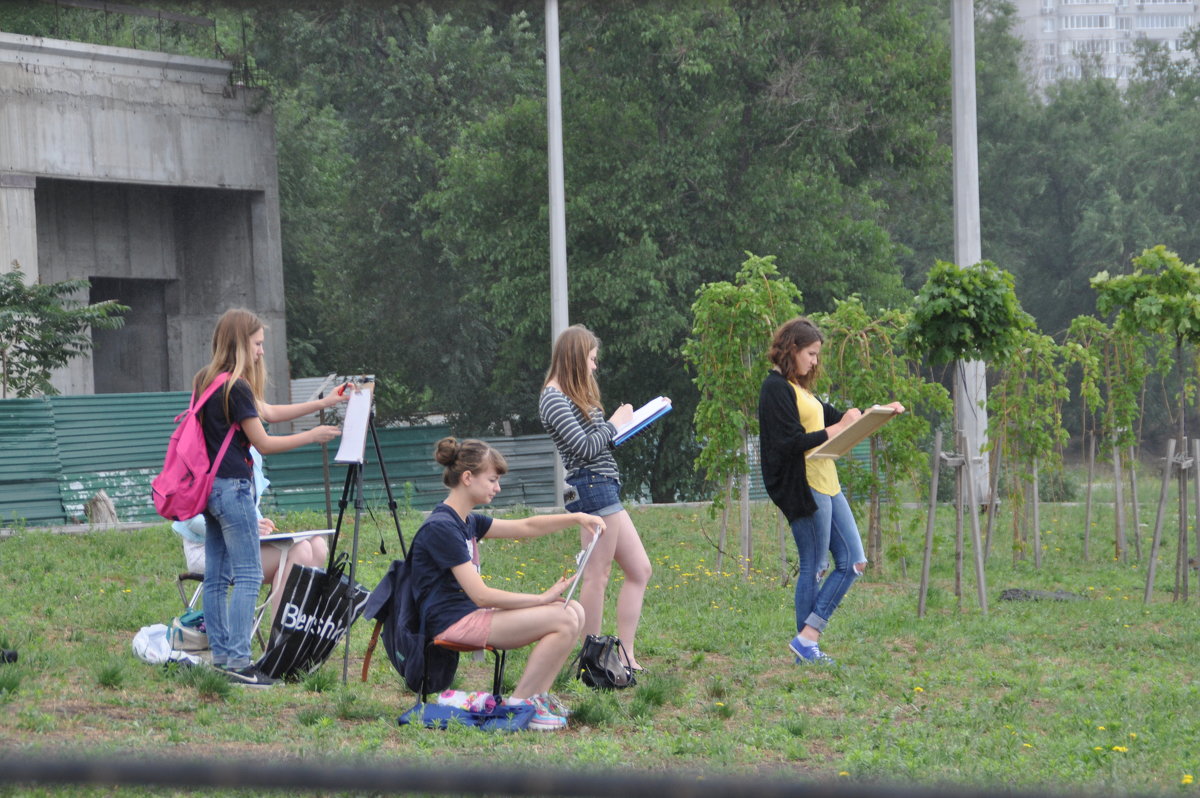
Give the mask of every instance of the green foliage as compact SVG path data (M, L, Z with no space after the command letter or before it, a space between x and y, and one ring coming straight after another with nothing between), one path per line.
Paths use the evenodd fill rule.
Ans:
M1076 365L1080 370L1079 389L1087 412L1095 416L1095 424L1083 424L1083 429L1091 429L1099 438L1113 441L1115 445L1125 447L1136 443L1145 383L1154 368L1145 336L1116 327L1110 327L1093 316L1082 316L1072 320L1064 345L1064 354L1068 361ZM1167 362L1159 360L1158 370L1162 370Z
M1133 259L1134 271L1130 274L1112 276L1105 270L1092 277L1091 284L1097 293L1097 306L1101 313L1117 315L1113 326L1131 336L1152 334L1164 337L1174 344L1176 367L1179 373L1178 388L1178 433L1181 440L1184 434L1184 408L1194 402L1196 391L1196 372L1194 348L1200 342L1200 271L1195 264L1185 264L1176 253L1159 244ZM1191 370L1184 372L1184 345L1193 347L1193 364Z
M1159 244L1133 259L1134 270L1131 274L1111 275L1106 270L1096 274L1089 283L1097 291L1097 308L1103 314L1116 313L1116 326L1131 334L1156 334L1166 336L1176 344L1200 342L1200 271L1195 264L1185 264L1176 253Z
M691 336L680 351L697 376L693 379L701 395L694 416L695 433L702 447L695 464L704 472L711 487L714 512L724 505L726 479L747 474L746 438L757 434L757 411L758 389L770 365L766 356L774 328L801 312L802 295L790 280L781 278L773 256L761 257L748 253L733 282L710 283L702 287L692 308L693 322Z
M1020 331L1032 326L1032 319L1021 309L1015 294L1013 276L987 260L966 268L938 260L914 301L910 323L906 331L906 343L911 351L927 355L932 365L945 365L955 360L972 359L992 360L1008 356L1015 345Z
M988 398L988 437L992 445L1001 444L1005 462L1020 464L1017 472L1031 480L1035 461L1040 468L1054 469L1059 464L1062 446L1066 443L1068 435L1062 424L1062 404L1071 396L1066 379L1064 350L1049 337L1030 329L1022 329L1017 334L1015 345L999 363L999 374L992 384Z
M563 19L562 49L571 317L596 330L602 340L604 394L618 401L642 401L660 393L672 396L676 410L642 440L618 453L623 474L659 502L700 493L693 464L698 453L690 422L700 398L681 365L681 350L691 329L689 305L699 287L728 278L728 263L749 248L776 254L783 276L802 286L811 307L857 290L879 303L900 297L895 247L882 224L887 212L876 196L882 180L901 186L942 157L929 116L945 105L945 44L922 25L929 10L907 2L876 3L869 14L851 3L742 5L726 2L691 4L655 2L614 5L579 4ZM441 161L440 184L421 205L439 217L431 236L444 245L448 261L469 276L467 301L496 331L486 345L496 358L472 378L473 394L508 399L505 409L520 421L536 418L534 407L549 332L546 221L544 105L539 97L518 99L489 118L465 125L453 152Z
M0 276L0 398L25 397L58 393L50 383L51 371L64 366L73 358L88 352L93 346L89 328L116 329L124 324L120 314L129 309L113 300L88 305L76 299L91 285L87 280L72 280L48 284L27 284L23 272L16 268Z

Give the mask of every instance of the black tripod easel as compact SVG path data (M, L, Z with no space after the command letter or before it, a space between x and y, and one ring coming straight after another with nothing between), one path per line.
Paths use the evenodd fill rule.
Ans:
M349 462L342 494L338 504L339 508L329 555L329 567L332 568L346 510L352 496L355 508L349 572L350 585L355 585L360 525L365 503L363 491L365 455L361 460ZM366 427L371 436L388 500L388 505L400 543L403 557L407 559L407 549L398 516L397 503L394 497L374 422L374 411L372 407ZM350 641L350 627L353 621L353 606L348 606L345 628L346 636L343 659L343 685L347 684Z

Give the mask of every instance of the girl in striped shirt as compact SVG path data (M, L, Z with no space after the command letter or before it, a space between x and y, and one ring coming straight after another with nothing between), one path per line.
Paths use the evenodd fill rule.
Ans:
M599 339L583 325L573 325L558 335L539 402L539 414L562 459L570 489L564 497L568 512L582 512L604 517L606 529L588 561L584 574L579 600L585 611L584 634L600 634L606 588L614 559L625 575L617 600L617 635L624 645L628 658L627 666L636 673L643 670L636 657L635 638L640 619L644 594L653 569L635 526L620 501L620 476L611 448L617 427L631 420L632 406L622 403L606 421L595 376ZM585 545L590 542L591 532L584 528L581 535Z

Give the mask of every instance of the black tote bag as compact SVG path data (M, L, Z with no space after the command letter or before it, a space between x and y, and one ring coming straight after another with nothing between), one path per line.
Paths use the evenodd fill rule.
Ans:
M293 566L283 590L265 651L255 665L260 671L274 679L295 679L311 673L324 664L355 620L360 617L370 592L360 584L352 585L346 573L348 559L342 553L327 570L299 565Z

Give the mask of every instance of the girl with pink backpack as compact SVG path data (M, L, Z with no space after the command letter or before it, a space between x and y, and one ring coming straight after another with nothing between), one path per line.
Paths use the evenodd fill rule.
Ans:
M206 522L203 601L213 665L236 684L252 687L269 687L274 681L252 666L250 652L254 610L262 578L251 445L265 456L293 449L306 444L327 442L341 434L340 427L325 425L291 435L269 435L262 424L289 421L349 399L349 390L336 390L321 399L296 404L272 405L263 400L267 378L264 360L265 325L253 312L234 308L223 313L213 332L211 362L194 376L193 397L201 397L216 380L225 380L199 409L209 458L214 460L215 479L203 514ZM232 428L232 437L224 443Z

